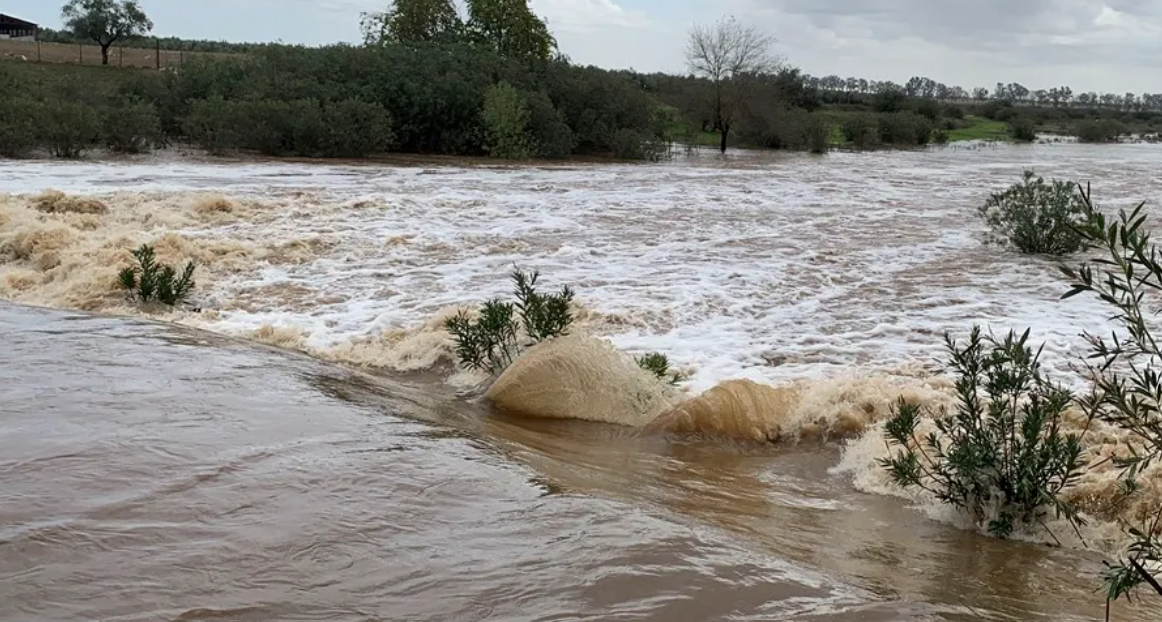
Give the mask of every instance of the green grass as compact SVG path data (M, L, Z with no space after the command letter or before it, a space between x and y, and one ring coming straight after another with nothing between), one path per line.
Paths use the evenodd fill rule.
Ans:
M966 127L955 129L949 131L949 141L986 140L1009 140L1007 125L1003 122L990 120L986 118L971 115L965 117Z

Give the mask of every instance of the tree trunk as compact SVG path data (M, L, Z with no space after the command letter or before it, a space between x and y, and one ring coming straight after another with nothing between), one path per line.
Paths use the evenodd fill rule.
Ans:
M102 65L108 65L109 61L109 49L110 45L101 45L102 61Z
M727 149L728 136L730 129L730 124L723 124L721 130L721 137L720 150L724 155Z

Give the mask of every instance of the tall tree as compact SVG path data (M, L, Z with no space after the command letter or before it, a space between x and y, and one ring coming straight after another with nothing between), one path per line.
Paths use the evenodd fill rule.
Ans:
M78 37L93 40L101 47L102 63L107 66L109 59L108 50L116 41L132 37L143 36L153 29L153 23L140 8L136 0L70 0L62 7L62 18L66 27Z
M478 42L491 47L504 56L545 60L552 58L557 48L557 42L550 32L546 23L531 10L527 0L467 0L468 12L468 29Z
M770 50L774 42L773 38L754 27L741 25L732 17L728 17L711 26L696 26L689 31L686 54L690 71L709 80L714 88L712 106L715 128L721 135L720 150L725 154L731 129L742 113L748 96L759 77L774 71L779 63ZM838 84L846 84L837 78Z
M462 33L464 25L452 0L394 0L387 11L375 13L363 13L361 24L365 43L372 45L387 43L409 43L456 40Z

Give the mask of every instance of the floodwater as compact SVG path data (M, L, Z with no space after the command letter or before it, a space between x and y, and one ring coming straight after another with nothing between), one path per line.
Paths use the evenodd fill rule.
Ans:
M858 493L828 470L835 452L813 448L774 450L646 438L592 425L497 420L416 383L359 374L302 357L193 331L130 320L3 305L0 323L6 342L0 461L0 618L4 620L901 620L1089 620L1102 609L1088 576L1099 568L1089 556L1025 543L1003 543L927 520L888 498Z
M816 157L745 154L642 166L483 167L444 162L422 166L162 161L104 163L0 162L0 252L0 299L72 311L0 305L0 366L0 620L1068 620L1102 619L1098 552L990 539L888 489L875 465L876 423L901 392L938 405L948 385L933 373L943 331L964 334L975 321L999 330L1031 326L1052 370L1068 380L1085 330L1105 330L1107 311L1090 300L1058 301L1067 288L1053 262L988 247L973 208L1029 168L1093 182L1095 197L1108 208L1162 195L1162 150L1155 146L1038 145ZM577 288L579 330L632 352L663 351L691 376L681 389L690 397L732 378L795 388L794 417L779 412L780 425L843 427L848 436L766 444L650 432L626 425L500 416L479 400L481 378L454 371L441 316L509 289L504 274L514 265L540 269L546 283ZM198 262L196 306L147 321L133 308L113 286L130 247L152 241L163 260ZM1114 606L1117 620L1156 620L1157 602ZM1115 478L1104 472L1083 482L1087 496L1115 488Z

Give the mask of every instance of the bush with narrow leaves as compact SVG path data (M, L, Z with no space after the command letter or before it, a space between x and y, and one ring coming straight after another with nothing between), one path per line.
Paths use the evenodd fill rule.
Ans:
M681 379L680 375L677 371L671 372L670 363L667 356L661 353L656 352L652 352L635 359L639 367L655 375L659 380L663 380L671 384L677 384Z
M1139 491L1138 481L1144 471L1162 457L1162 350L1157 341L1151 309L1157 309L1162 285L1162 253L1152 241L1143 202L1131 211L1120 210L1117 218L1109 218L1094 207L1089 188L1077 187L1084 207L1084 222L1076 229L1085 241L1108 255L1095 261L1098 270L1088 263L1061 269L1073 284L1065 299L1084 293L1093 294L1116 310L1114 319L1125 331L1122 335L1114 330L1108 338L1087 334L1089 375L1095 379L1093 392L1079 402L1088 415L1130 433L1130 454L1115 458L1115 465L1121 469L1123 500L1128 500ZM1162 565L1162 506L1152 508L1141 525L1122 525L1133 541L1117 563L1109 564L1104 581L1108 601L1130 596L1145 584L1162 597L1162 585L1155 576Z
M1082 476L1084 464L1079 436L1062 431L1062 415L1073 399L1069 391L1045 379L1039 367L1039 351L1034 353L1027 344L1028 331L1017 337L1012 331L1002 340L983 335L979 327L974 327L964 347L946 336L952 369L956 372L957 405L954 412L927 413L935 419L935 431L923 435L920 429L922 411L919 406L900 401L894 408L884 430L890 445L899 448L891 457L879 461L899 486L923 489L942 502L958 508L991 533L1003 539L1022 527L1043 526L1050 515L1068 520L1076 528L1084 522L1072 506L1058 498L1059 492Z
M156 263L154 247L144 244L132 252L138 266L125 267L119 274L120 286L130 292L132 296L144 303L155 301L171 306L175 305L187 298L195 284L193 277L195 265L189 261L179 276L173 266Z
M1087 244L1075 226L1084 221L1085 207L1072 182L1055 180L1047 181L1030 170L1025 171L1022 182L1014 185L1002 192L993 194L978 211L991 229L995 240L1009 243L1023 253L1033 254L1064 255L1082 251Z
M462 365L468 368L495 374L507 368L524 347L549 339L566 334L573 320L570 307L575 293L566 285L557 294L544 294L535 289L540 274L536 271L526 273L518 269L511 274L516 302L508 302L498 298L486 302L479 310L475 320L463 311L445 321L445 327L455 340L457 357Z

